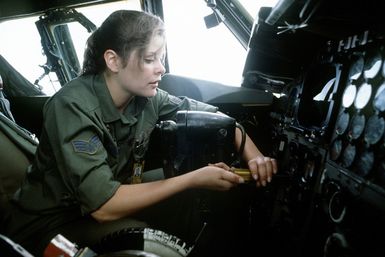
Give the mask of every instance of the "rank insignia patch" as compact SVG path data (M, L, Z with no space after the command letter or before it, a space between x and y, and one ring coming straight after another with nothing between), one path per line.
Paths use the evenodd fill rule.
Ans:
M91 154L95 154L101 145L102 144L98 136L97 135L93 135L88 141L84 140L73 140L72 143L75 153L76 152Z

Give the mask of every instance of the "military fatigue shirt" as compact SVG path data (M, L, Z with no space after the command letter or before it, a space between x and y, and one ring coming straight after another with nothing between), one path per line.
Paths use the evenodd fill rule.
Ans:
M29 170L25 182L15 196L15 201L22 209L32 212L48 214L52 212L57 214L69 208L79 209L83 216L96 210L112 197L121 183L126 183L131 171L133 156L140 159L144 154L152 131L159 119L173 119L177 111L183 109L215 112L217 108L213 106L184 97L175 97L159 89L154 97L148 98L135 96L122 114L115 106L102 75L80 76L66 85L48 100L44 108L44 125L37 152L35 161Z

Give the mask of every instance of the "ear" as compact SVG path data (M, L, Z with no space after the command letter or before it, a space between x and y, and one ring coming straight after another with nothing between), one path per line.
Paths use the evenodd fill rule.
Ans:
M115 51L111 50L112 49L107 49L104 53L104 55L103 55L106 65L107 68L113 72L117 72L119 71L120 63L120 58Z

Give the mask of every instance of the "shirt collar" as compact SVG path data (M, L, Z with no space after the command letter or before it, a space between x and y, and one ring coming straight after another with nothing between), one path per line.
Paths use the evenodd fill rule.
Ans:
M103 116L103 121L107 123L113 122L122 119L122 123L131 123L136 122L136 117L139 113L143 111L145 104L148 102L148 98L144 97L135 96L135 97L129 104L126 108L123 115L117 109L114 104L103 75L104 74L98 74L93 77L93 86L97 97L100 104L101 111Z

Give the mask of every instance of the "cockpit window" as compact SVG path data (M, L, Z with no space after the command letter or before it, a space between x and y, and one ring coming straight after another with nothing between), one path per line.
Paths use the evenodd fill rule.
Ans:
M219 82L227 85L240 86L242 81L242 74L247 52L247 39L242 45L234 32L225 23L220 21L220 10L213 16L213 11L208 5L208 1L186 0L182 1L172 0L163 0L163 8L167 32L169 70L172 74ZM47 63L47 59L42 48L41 39L35 24L39 19L39 15L1 22L0 27L1 38L0 43L0 54L19 72L29 81L48 95L52 95L62 86L63 82ZM119 9L128 9L141 10L140 0L124 0L110 3L93 5L76 9L77 12L81 13L97 26L112 12ZM78 60L71 63L65 63L67 68L76 73L83 61L83 52L89 33L79 22L69 22L57 27L57 36L67 32L71 39ZM257 16L260 6L274 6L278 0L224 0L229 11L236 6L245 9L236 15L244 15L243 20L252 23ZM218 26L208 28L204 18L209 16L218 18ZM80 63L75 67L72 63ZM250 23L247 29L250 33ZM64 42L59 40L57 44ZM244 38L248 38L247 33Z
M227 19L223 16L232 13L246 16L238 20L249 22L248 26L251 28L253 21L258 15L259 8L263 6L272 7L279 0L240 0L207 1L187 0L182 1L174 0L163 0L163 8L166 26L167 36L167 45L169 68L171 73L178 75L219 82L231 86L241 86L243 68L244 68L247 51L247 41L250 35L246 35L246 41L243 45L236 36L238 32L229 30L231 29L220 19ZM231 12L241 5L247 12ZM221 7L228 8L226 13L220 9ZM211 6L216 5L217 10L213 11ZM233 26L234 30L238 29Z
M205 25L204 18L212 13L212 10L208 7L204 1L188 0L181 1L175 0L163 0L163 8L166 28L168 60L171 73L178 75L219 82L227 85L240 86L242 72L246 56L246 50L226 27L223 23L209 29Z
M35 16L33 17L24 18L2 22L0 24L0 32L1 36L0 45L0 54L20 73L29 81L33 84L44 72L44 66L46 59L42 52L42 47L40 41L40 37L35 25L35 23L39 18ZM55 87L54 81L58 80L53 72L49 77L47 76L41 81L42 85L47 85L51 89Z
M0 23L0 32L1 36L0 45L0 54L20 73L29 81L38 87L47 95L53 95L61 86L59 80L55 73L46 65L47 59L42 49L41 39L38 31L35 22L39 20L39 15L36 16L6 21ZM126 9L141 10L140 1L134 0L121 1L78 8L76 10L81 13L98 27L106 17L115 10L122 9ZM82 64L83 60L83 53L89 33L80 23L76 22L67 23L69 33L78 58L79 63ZM62 30L58 29L58 33Z

